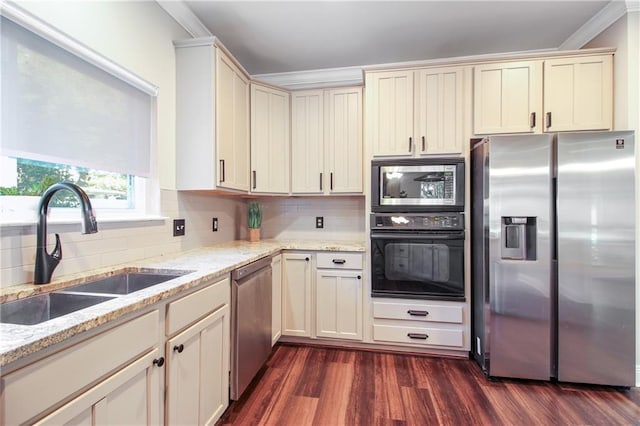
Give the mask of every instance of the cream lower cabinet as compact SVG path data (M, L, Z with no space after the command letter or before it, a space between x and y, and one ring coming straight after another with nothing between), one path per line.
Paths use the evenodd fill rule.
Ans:
M315 289L316 337L358 340L362 340L363 334L363 327L362 308L363 304L362 267L362 255L354 253L323 253L317 254L317 267Z
M161 358L161 353L159 349L155 349L126 367L106 380L36 423L38 425L156 425L160 423L161 414L161 387L160 383L161 371L157 360Z
M44 424L97 424L156 424L160 421L162 388L160 382L164 360L159 347L159 310L154 310L111 328L82 342L62 350L2 377L0 424L14 425L40 421Z
M229 391L230 339L230 280L226 278L169 304L167 310L167 334L174 336L168 339L166 345L166 381L165 424L213 425L218 420L228 405Z
M381 299L373 302L373 341L450 350L469 350L465 337L469 332L469 326L466 320L465 310L467 306L461 302L433 301L405 300L398 299L390 300Z
M282 308L282 336L290 336L311 337L312 270L312 253L285 253L282 255L283 263Z
M282 255L277 255L272 258L271 266L272 270L272 347L278 340L282 333Z
M222 414L228 405L229 345L229 334L230 312L229 305L225 305L168 341L166 348L167 357L166 396L166 424L212 425Z

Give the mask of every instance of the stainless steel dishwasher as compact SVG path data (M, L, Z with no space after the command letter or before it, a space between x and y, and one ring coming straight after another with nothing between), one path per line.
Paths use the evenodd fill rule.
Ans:
M265 257L232 272L232 317L231 332L232 336L231 357L231 400L238 400L267 359L271 351L272 283L271 258Z

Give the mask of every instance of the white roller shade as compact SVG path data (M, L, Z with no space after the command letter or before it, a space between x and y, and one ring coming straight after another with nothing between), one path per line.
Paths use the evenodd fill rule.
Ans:
M150 173L150 152L152 115L155 102L154 97L2 16L1 29L2 42L1 91L2 96L0 153L5 156L19 157L147 177Z

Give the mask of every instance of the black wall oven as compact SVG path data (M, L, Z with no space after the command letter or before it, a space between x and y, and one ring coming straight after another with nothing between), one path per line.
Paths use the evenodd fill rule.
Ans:
M461 301L465 301L464 274L464 214L455 212L446 213L375 213L371 215L371 234L372 296L418 299L427 299Z

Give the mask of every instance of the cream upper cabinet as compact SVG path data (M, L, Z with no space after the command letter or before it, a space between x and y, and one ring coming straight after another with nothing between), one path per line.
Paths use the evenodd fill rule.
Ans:
M367 126L367 135L374 156L404 156L415 157L427 154L459 154L463 151L464 135L463 103L465 99L464 92L464 67L447 67L445 68L428 68L408 71L376 72L368 74L366 78Z
M359 193L363 192L362 181L362 167L363 157L362 134L362 88L331 89L327 92L328 104L328 133L326 138L329 180L329 192L334 193Z
M250 125L249 116L249 77L242 69L215 39L193 39L181 42L175 42L176 48L176 187L180 190L212 190L219 189L249 192Z
M218 170L218 186L225 188L247 191L249 186L249 81L228 56L218 48L217 57L217 73L216 84L218 96L216 97L217 123L217 131L216 136L218 159L220 166Z
M366 113L368 142L371 146L373 155L381 156L390 155L413 155L415 143L413 139L414 125L414 71L391 71L385 72L368 73L365 78L366 90Z
M289 164L290 140L289 136L290 96L288 92L264 85L251 82L251 191L255 193L289 193Z
M513 133L532 133L540 130L542 125L540 114L541 107L542 81L542 61L526 61L522 62L497 63L476 66L474 70L474 134Z
M323 183L324 163L324 90L313 90L311 91L292 92L292 110L291 129L292 133L291 144L291 188L293 193L322 193L324 189Z
M606 130L612 129L612 104L613 100L612 91L612 55L596 55L594 56L574 57L544 60L544 95L545 131Z
M421 154L446 154L453 153L460 154L463 150L464 131L463 122L463 68L458 67L450 68L433 68L416 71L417 94L416 101L416 150Z
M362 193L362 163L363 159L362 130L363 109L362 100L362 89L358 87L292 92L292 194L315 194Z

